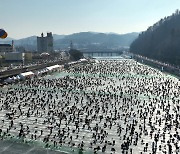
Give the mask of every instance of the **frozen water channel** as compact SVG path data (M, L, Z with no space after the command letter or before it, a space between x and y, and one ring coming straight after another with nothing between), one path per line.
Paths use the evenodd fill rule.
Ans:
M52 148L70 153L115 153L119 154L123 153L134 154L149 153L147 154L159 153L179 153L180 139L180 126L179 122L180 118L179 114L180 106L180 81L176 78L161 72L148 66L138 63L133 60L100 60L93 63L72 66L68 69L60 73L56 73L48 75L43 78L35 79L16 84L2 89L0 103L0 126L1 138L7 138L7 136L15 138L20 138L25 142L35 141L40 144L48 148Z

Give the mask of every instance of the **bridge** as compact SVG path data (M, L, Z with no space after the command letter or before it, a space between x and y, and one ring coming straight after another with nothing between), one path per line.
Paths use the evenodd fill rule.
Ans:
M122 53L122 51L118 50L90 50L92 51L88 50L83 50L85 51L80 51L83 53L84 57L109 57L120 56Z

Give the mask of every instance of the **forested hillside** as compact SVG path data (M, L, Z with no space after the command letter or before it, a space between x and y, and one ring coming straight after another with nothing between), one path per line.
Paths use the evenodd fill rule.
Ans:
M101 49L101 50L109 48L114 48L129 47L132 42L138 37L139 33L134 32L125 34L105 33L85 32L79 32L81 33L76 33L68 35L61 35L53 34L54 44L54 49L68 49L72 40L73 43L75 48L82 49ZM11 38L8 38L4 40L0 40L0 44L9 43L11 44L12 40L14 40L14 43L15 47L24 47L26 50L31 51L36 50L37 46L37 36L30 36L32 37L22 38L24 39L15 40Z
M142 32L136 40L131 44L130 49L131 52L135 53L165 62L172 63L170 64L180 65L180 11L178 10L170 16L164 18L159 21L152 26L148 28L145 32Z
M84 48L89 49L101 49L112 48L116 48L125 47L125 46L129 47L132 42L136 39L139 33L136 33L118 34L97 33L93 32L82 32L78 33L75 33L70 35L66 35L64 38L54 41L54 47L58 49L65 48L69 47L70 42L72 41L75 47L76 48L80 49Z

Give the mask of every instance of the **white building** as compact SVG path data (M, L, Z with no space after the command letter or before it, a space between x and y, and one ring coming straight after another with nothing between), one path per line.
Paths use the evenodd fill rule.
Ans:
M8 61L24 61L24 58L25 54L24 53L16 52L6 52L5 55L5 60Z
M53 50L53 37L51 32L46 34L48 35L45 37L44 36L42 32L41 37L37 37L37 51L41 53L44 52L53 52L54 48Z

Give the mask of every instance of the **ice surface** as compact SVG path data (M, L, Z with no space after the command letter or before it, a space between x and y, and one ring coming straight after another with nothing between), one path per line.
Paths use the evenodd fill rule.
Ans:
M60 73L56 73L40 78L13 85L2 89L0 103L0 129L2 130L1 137L4 132L18 138L20 134L20 130L23 130L22 136L27 140L34 140L44 144L48 143L52 147L56 148L61 147L66 147L73 151L68 153L77 153L77 148L82 149L84 153L91 153L95 151L102 154L102 148L106 147L105 154L115 153L119 154L125 152L136 154L141 153L153 153L153 149L158 154L170 151L174 153L178 152L180 127L179 123L180 83L177 78L168 75L148 66L143 65L132 60L100 60L93 63L72 66L69 70L65 70ZM34 147L27 147L27 151L32 152ZM121 147L127 143L125 149ZM21 146L17 149L21 150ZM100 149L97 151L98 145Z

